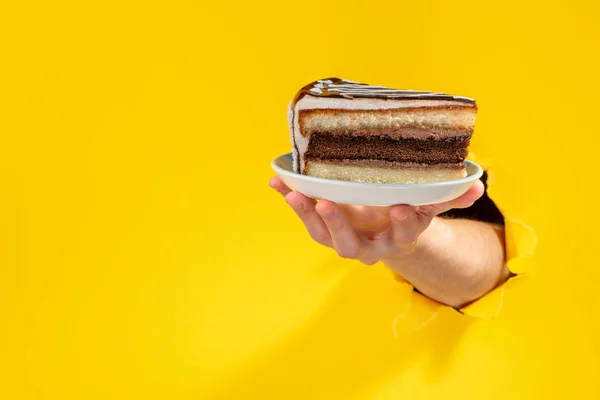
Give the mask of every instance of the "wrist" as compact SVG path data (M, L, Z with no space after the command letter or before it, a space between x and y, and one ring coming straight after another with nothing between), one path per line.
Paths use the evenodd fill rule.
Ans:
M419 238L418 238L414 242L396 245L391 249L381 258L382 263L389 267L393 268L406 262L416 251Z

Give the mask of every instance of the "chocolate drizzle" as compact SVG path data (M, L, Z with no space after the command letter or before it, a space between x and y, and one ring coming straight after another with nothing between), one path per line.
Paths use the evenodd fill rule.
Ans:
M425 139L409 138L395 139L388 137L318 134L313 134L305 154L305 160L378 160L390 162L415 163L432 165L443 164L459 164L463 162L468 153L468 147L470 143L470 137L466 136L434 139L434 138Z
M470 98L458 96L454 96L439 92L404 90L393 89L381 86L374 86L333 77L315 81L305 86L298 92L293 101L294 106L303 96L308 95L319 97L333 97L353 99L354 98L374 98L390 100L441 100L458 101L474 105L476 104L474 100Z

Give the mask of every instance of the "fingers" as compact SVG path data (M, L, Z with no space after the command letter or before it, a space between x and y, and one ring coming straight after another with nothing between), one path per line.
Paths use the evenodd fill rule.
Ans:
M286 196L291 192L291 189L287 187L283 181L278 177L273 177L269 182L270 187L277 191L285 197Z
M330 235L327 227L322 219L315 210L315 200L309 198L296 191L290 191L285 197L286 201L296 213L303 223L312 239L321 244L330 247L333 245L332 239Z
M327 227L333 243L333 247L341 257L356 259L361 256L361 241L342 209L334 203L325 200L318 203L315 208Z
M322 201L318 203L313 199L307 197L302 194L287 187L279 177L274 177L269 182L269 186L284 196L288 204L294 210L305 226L312 239L325 246L334 248L339 255L344 258L357 259L369 266L379 261L383 249L379 249L369 244L372 239L361 239L353 225L354 218L367 234L372 231L376 233L382 230L384 226L388 224L387 213L388 209L363 207L343 207L329 201Z
M315 208L316 201L288 188L282 180L278 177L272 177L269 183L271 187L285 197L286 202L295 212L301 220L313 240L325 246L332 247L333 243L327 227L321 217L316 213Z

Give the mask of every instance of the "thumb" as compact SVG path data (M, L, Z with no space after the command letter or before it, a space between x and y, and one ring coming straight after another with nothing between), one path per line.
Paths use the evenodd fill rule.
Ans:
M426 206L423 207L428 209L433 215L437 215L449 211L450 209L461 208L468 208L484 194L485 190L484 184L481 180L477 180L466 192L457 198L449 201L437 204Z
M390 212L391 228L390 237L392 246L403 248L407 246L411 246L417 239L423 230L424 228L423 224L418 215L415 208L407 205L398 205L391 208Z

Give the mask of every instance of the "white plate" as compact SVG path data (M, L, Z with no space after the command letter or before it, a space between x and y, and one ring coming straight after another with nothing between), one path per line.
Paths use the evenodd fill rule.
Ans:
M470 161L466 161L467 167L467 176L461 179L439 182L415 184L394 184L364 183L325 179L298 174L293 171L292 160L292 154L290 153L278 157L272 161L271 166L287 186L302 193L306 196L317 199L326 199L337 203L370 206L388 206L400 204L417 205L436 204L454 199L465 193L483 173L481 167Z

